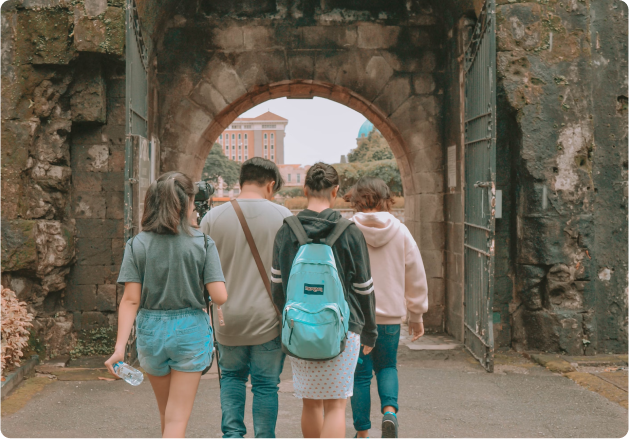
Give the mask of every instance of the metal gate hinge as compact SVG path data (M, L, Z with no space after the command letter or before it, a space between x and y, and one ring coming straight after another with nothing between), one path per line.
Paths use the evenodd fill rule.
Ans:
M134 178L129 178L128 181L132 184L137 184L138 182L138 180Z
M479 187L483 188L487 188L492 187L492 183L491 181L487 182L481 182L479 181L474 184L475 189L476 188L480 188Z

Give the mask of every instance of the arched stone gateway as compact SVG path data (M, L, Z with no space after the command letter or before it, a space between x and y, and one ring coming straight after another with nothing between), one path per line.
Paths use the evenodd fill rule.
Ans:
M444 330L445 288L445 250L443 138L444 132L444 75L447 58L444 27L436 15L421 14L384 24L371 20L343 20L339 22L288 25L284 22L259 18L235 19L226 21L210 18L201 23L193 17L176 16L166 22L164 34L158 37L153 60L157 81L152 84L160 102L153 109L153 132L160 140L161 171L180 169L199 177L207 154L220 133L239 115L264 101L281 97L302 98L321 97L346 105L372 121L388 142L395 156L402 175L405 197L405 221L421 248L429 278L430 310L425 319L428 329L440 331ZM193 37L204 43L199 46L192 44Z
M627 351L627 85L625 41L616 37L627 29L627 6L619 0L580 2L538 2L471 0L137 0L131 29L141 29L142 39L125 30L125 1L96 0L69 2L14 0L2 4L2 285L12 288L35 316L35 334L52 356L90 345L90 331L114 326L122 287L115 284L127 236L134 230L125 214L125 189L139 188L159 172L176 168L198 175L211 142L240 112L274 97L319 96L345 104L369 118L389 141L404 177L407 223L420 247L429 277L431 308L424 321L430 330L444 330L467 343L474 339L464 321L475 322L465 286L473 265L463 261L479 249L475 272L485 281L486 254L493 254L493 302L481 301L483 316L490 318L496 347L585 354ZM478 51L464 52L484 31L472 34L485 2L495 4L495 54L482 60L495 63L496 111L465 114L466 69ZM495 220L495 239L483 250L486 227L475 227L480 244L470 242L468 214L473 196L486 203L494 189L502 192L502 217ZM495 179L470 177L465 164L488 138L496 139ZM128 172L138 149L145 160L148 147L153 171L136 176ZM129 50L143 43L147 50L131 58ZM468 128L473 124L487 131L483 136Z

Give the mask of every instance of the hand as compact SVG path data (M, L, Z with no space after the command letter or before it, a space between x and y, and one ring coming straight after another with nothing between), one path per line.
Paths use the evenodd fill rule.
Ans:
M409 322L409 335L413 335L412 342L416 341L419 338L424 335L424 326L423 322Z
M365 346L367 345L361 345L364 347L363 350L364 355L368 355L373 349L373 347Z
M115 374L113 369L113 365L120 361L124 361L124 350L118 351L120 350L116 350L112 356L104 363L110 373L117 378L121 378Z

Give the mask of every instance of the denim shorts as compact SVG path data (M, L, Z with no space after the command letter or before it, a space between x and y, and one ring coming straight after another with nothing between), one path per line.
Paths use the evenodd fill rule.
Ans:
M140 365L148 374L156 376L166 376L171 369L183 372L196 372L203 371L210 363L213 346L212 341L212 330L209 323L209 316L202 310L189 308L178 310L155 310L141 309L138 314L137 323L137 348Z

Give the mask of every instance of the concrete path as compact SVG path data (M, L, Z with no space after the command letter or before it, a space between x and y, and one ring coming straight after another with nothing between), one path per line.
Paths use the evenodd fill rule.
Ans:
M496 374L487 374L460 346L444 351L413 349L400 348L399 361L401 411L399 415L402 437L622 437L628 432L627 410L595 393L588 391L571 380L533 363L514 353L497 355ZM1 430L6 437L159 437L158 410L150 386L147 382L135 388L121 381L50 381L41 377L27 380L18 391L3 401ZM210 374L202 380L187 433L189 437L220 437L220 409L218 381ZM280 395L280 410L277 431L278 437L300 437L300 401L293 397L290 364L287 360ZM380 437L378 406L372 407L372 437ZM252 399L249 392L246 421L250 438L253 432L250 411ZM350 408L348 403L347 418L347 438L354 435ZM375 381L372 390L372 401L378 402ZM29 385L37 390L29 394Z

